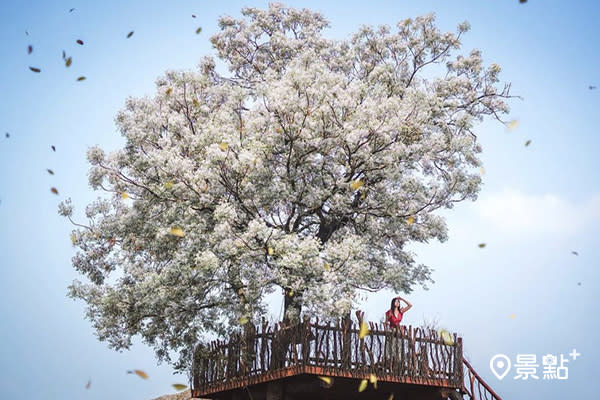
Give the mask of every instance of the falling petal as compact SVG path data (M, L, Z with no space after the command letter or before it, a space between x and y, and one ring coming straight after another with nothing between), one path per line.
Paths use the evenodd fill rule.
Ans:
M179 383L175 383L177 384L172 384L172 386L175 390L180 391L186 390L188 388L187 385L181 384Z
M89 389L91 386L91 380L88 380L87 385L86 383L85 389Z
M514 120L512 120L506 124L507 128L510 131L512 131L518 127L519 123L520 122L516 119Z
M525 144L526 147L530 145L531 141L532 140L527 140Z
M446 330L441 330L440 332L440 336L443 341L445 344L450 346L454 345L454 342L451 334Z
M29 69L34 72L39 73L41 72L41 69L35 67L31 67L30 65Z
M332 387L334 380L332 377L324 376L318 376L318 377L322 382L322 387L328 389Z
M51 149L55 152L56 151L56 147L53 145L51 145Z
M515 319L516 315L514 313L510 315L509 318L510 319Z
M85 43L80 39L79 38L76 42L77 44L82 45Z
M126 192L122 192L121 196L122 196L123 199L128 199L129 197L129 196Z
M173 182L171 181L169 181L164 184L165 189L171 189L173 186Z
M407 218L407 223L409 226L413 224L415 220L413 216L411 216Z
M219 144L219 148L223 151L227 151L229 147L229 144L226 142L222 142Z
M357 190L358 188L362 187L364 183L363 182L361 179L359 179L351 182L351 186L353 190Z
M329 385L331 385L332 381L332 378L331 377L323 376L319 376L319 380L320 379L324 382Z
M578 256L579 255L577 251L571 251L572 254L576 256Z
M137 375L143 379L148 379L148 375L143 371L139 370L134 370L133 372Z
M57 195L59 194L58 190L54 187L52 187L51 190L52 193L56 195Z
M358 388L358 392L362 392L366 389L368 385L368 381L367 379L363 379L360 383Z
M268 255L273 255L274 253L274 251L272 247L268 247L267 251Z
M65 65L67 68L71 66L72 62L72 57L68 57L65 61Z
M31 54L33 50L33 46L31 45L29 45L28 48L28 54Z
M81 76L77 78L77 81L82 81L86 79L86 78L85 76Z
M174 236L180 237L184 237L185 235L184 231L180 228L176 227L172 227L169 229L169 233Z
M362 339L366 336L369 335L370 331L368 326L366 322L362 322L360 323L359 338Z
M134 33L134 31L130 31L127 36L127 38L130 38Z
M369 378L369 382L373 385L376 390L377 388L377 379L375 375L374 374L370 374Z
M201 33L202 29L202 27L198 27L195 32L197 34Z
M482 243L478 244L479 249L480 248L482 248L486 247L486 243Z
M482 176L485 174L485 170L484 167L481 167L479 171Z
M47 169L47 171L50 175L54 175L54 171L50 169Z

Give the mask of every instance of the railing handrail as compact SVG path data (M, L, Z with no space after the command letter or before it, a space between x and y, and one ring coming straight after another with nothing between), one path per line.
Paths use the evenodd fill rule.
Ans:
M482 386L492 395L494 400L501 400L500 396L496 393L494 391L477 373L468 361L463 357L463 363L467 368L469 374L477 380L478 385ZM473 382L469 378L471 385L471 391L465 390L473 400L474 398L474 390L472 384ZM467 389L466 388L463 381L463 389ZM465 377L466 380L466 374ZM487 400L487 395L486 398Z
M233 389L242 382L242 388L250 382L259 383L263 379L271 379L289 368L313 368L310 373L317 367L326 374L353 377L374 372L378 378L389 379L393 382L419 383L457 389L468 395L471 400L501 400L500 396L487 384L462 355L462 339L453 334L454 344L444 343L437 331L426 328L403 326L399 329L392 329L383 324L369 322L370 332L368 337L359 338L360 324L345 321L336 323L306 320L294 325L273 324L247 325L245 331L232 336L229 341L214 340L207 344L194 360L193 385L198 394L215 392Z
M402 325L403 329L393 328L389 328L384 324L369 322L369 335L381 335L385 336L391 334L400 338L409 338L407 331L411 330L416 333L431 335L433 333L437 334L437 331L432 329ZM249 338L264 337L268 337L276 333L288 330L290 331L303 326L304 321L293 325L282 326L276 330L268 332L254 332ZM309 327L321 330L336 330L340 327L330 324L322 325L318 323L307 322ZM437 339L432 339L422 336L417 336L412 339L419 342L435 343L447 345L442 338ZM209 346L226 347L231 344L231 339L229 342L221 340L213 340L208 344ZM350 333L359 333L361 327L353 322L349 326L347 330ZM458 341L455 333L454 335L454 342ZM238 333L238 335L243 335L243 333ZM273 327L277 327L276 323Z
M393 329L378 323L370 323L370 335L363 338L359 337L360 325L340 320L336 323L306 320L297 324L287 326L280 324L270 325L265 322L256 326L247 324L245 331L232 336L229 341L215 340L205 346L195 359L193 372L195 388L207 388L228 381L232 378L243 379L260 376L285 368L296 366L310 366L324 368L332 373L373 373L387 379L415 379L423 382L432 380L437 384L461 387L463 381L462 366L462 344L454 333L454 344L444 343L436 330L410 326Z

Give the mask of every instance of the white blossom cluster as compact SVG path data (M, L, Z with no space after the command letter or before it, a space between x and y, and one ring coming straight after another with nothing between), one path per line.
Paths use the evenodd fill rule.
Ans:
M475 199L480 185L478 154L481 150L473 128L486 114L498 119L507 112L508 85L498 87L499 66L484 67L479 51L453 56L468 25L461 23L456 34L439 32L431 15L398 22L397 27L363 27L347 40L335 41L321 36L328 22L318 13L272 4L268 10L243 9L243 19L220 18L220 32L211 38L219 59L229 67L229 74L218 74L213 58L204 58L196 72L168 72L158 80L155 97L130 99L115 120L126 140L126 147L108 155L98 148L89 149L89 182L93 188L110 194L87 206L88 225L73 232L72 239L78 249L73 265L87 280L72 283L70 294L87 302L87 314L101 338L117 349L127 348L136 334L156 349L158 359L170 361L178 368L186 368L193 345L211 335L227 335L248 321L257 322L264 313L264 296L275 289L285 291L287 318L293 320L301 315L338 316L350 311L358 290L406 292L431 280L429 267L415 263L414 255L405 249L407 243L446 239L445 221L433 212L466 199ZM445 70L437 79L424 79L429 68ZM70 202L60 207L60 214L71 216Z

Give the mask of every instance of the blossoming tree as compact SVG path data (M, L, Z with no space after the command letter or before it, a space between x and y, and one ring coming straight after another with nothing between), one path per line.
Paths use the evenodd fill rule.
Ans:
M89 149L89 182L93 188L107 193L86 208L87 223L73 232L72 239L78 250L72 264L87 280L73 282L69 295L87 302L87 314L101 339L118 349L127 348L136 334L155 348L158 358L184 369L194 344L211 335L225 335L248 321L255 321L265 312L264 296L277 289L285 293L285 320L294 321L300 314L330 316L348 313L358 290L406 292L431 280L429 267L416 263L406 244L446 238L445 220L433 212L466 199L475 199L481 182L478 173L480 147L473 127L486 115L499 120L508 110L509 86L498 84L499 66L484 67L479 51L455 56L461 34L469 30L466 23L459 25L457 34L439 32L431 15L398 22L397 27L361 28L347 40L330 40L321 35L328 22L318 13L272 5L266 10L244 8L242 19L220 18L220 32L211 38L218 57L230 70L221 73L212 58L203 58L197 72L168 72L159 81L153 98L129 99L116 122L127 142L124 148L106 155L100 148ZM71 218L73 207L69 200L61 205L60 213Z

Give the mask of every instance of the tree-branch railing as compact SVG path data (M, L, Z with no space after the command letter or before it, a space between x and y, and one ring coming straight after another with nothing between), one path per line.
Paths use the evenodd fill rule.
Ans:
M483 379L478 375L470 364L466 359L462 359L467 372L464 376L464 383L463 390L469 397L469 399L476 400L502 400Z
M436 383L457 388L463 387L463 374L462 341L454 334L452 344L445 343L435 330L403 326L399 329L390 329L382 324L370 323L370 333L363 338L359 337L360 327L346 320L335 322L303 321L296 325L288 326L281 324L270 325L265 322L257 326L246 324L243 332L233 335L229 341L216 340L207 345L197 347L194 358L193 373L193 387L197 390L224 383L262 375L294 367L318 367L321 372L335 376L362 377L373 374L381 380Z

